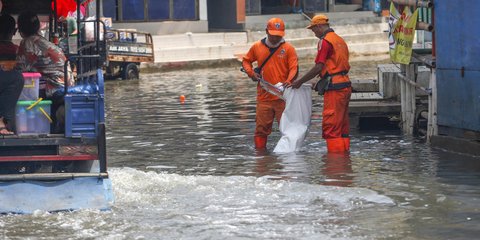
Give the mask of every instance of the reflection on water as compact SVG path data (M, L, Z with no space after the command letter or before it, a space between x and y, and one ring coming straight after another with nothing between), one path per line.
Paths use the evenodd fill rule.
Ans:
M325 185L329 185L347 187L352 186L353 180L353 173L351 164L350 153L326 153L322 156L322 160L324 164L322 173L326 178Z
M255 103L255 85L235 68L220 68L205 70L181 71L142 75L142 79L134 81L111 81L106 84L106 107L108 131L108 157L116 200L116 204L111 212L86 211L52 214L39 212L31 216L0 216L0 237L8 239L33 238L112 239L473 239L480 235L480 159L432 149L429 145L395 132L352 132L351 153L345 155L327 154L325 143L321 136L321 114L318 103L318 96L314 95L314 106L311 127L303 148L299 153L284 154L256 151L253 146ZM276 129L269 139L268 149L272 150L280 137ZM183 105L179 100L180 94L187 97Z

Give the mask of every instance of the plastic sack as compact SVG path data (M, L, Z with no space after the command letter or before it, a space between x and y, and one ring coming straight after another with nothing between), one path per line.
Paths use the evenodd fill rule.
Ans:
M300 88L296 89L288 88L284 91L283 95L286 101L286 106L280 121L279 128L282 135L273 152L278 153L286 153L299 151L308 132L310 123L312 110L311 89L311 84L303 84Z
M86 83L84 84L78 84L74 86L69 87L67 93L70 94L94 94L98 92L98 85L97 85L94 83ZM62 97L66 94L65 93L63 86L62 88L58 88L54 93L54 96L57 97Z
M93 94L98 92L98 86L95 84L91 83L87 83L85 84L81 84L74 86L68 88L68 93L73 94Z

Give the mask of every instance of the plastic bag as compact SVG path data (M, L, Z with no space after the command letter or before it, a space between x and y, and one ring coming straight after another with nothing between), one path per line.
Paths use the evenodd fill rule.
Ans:
M279 128L282 135L273 152L278 153L286 153L299 151L308 132L310 123L312 110L311 89L311 84L303 84L300 88L296 89L288 88L285 90L283 95L286 101L286 106L280 121Z

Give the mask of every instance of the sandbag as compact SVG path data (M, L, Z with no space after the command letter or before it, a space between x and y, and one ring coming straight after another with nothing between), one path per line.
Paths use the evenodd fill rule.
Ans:
M278 153L286 153L299 151L308 132L310 124L312 108L311 91L311 84L303 84L300 88L296 89L288 88L284 91L283 95L286 102L286 106L280 121L279 128L282 135L273 152Z

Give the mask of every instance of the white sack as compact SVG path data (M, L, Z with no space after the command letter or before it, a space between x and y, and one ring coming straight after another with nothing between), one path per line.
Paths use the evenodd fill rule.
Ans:
M310 123L312 110L311 89L311 84L304 84L298 89L287 88L284 93L284 97L286 102L286 106L280 121L279 128L282 135L273 152L278 153L285 153L299 151L307 134Z

